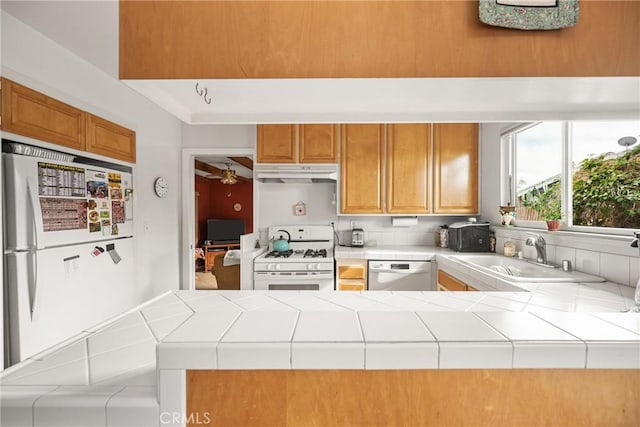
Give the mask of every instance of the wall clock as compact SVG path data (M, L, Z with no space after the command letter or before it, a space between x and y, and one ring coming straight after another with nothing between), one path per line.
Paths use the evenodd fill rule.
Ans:
M238 212L241 211L242 207L243 206L239 203L235 203L233 206L234 211Z
M163 198L168 194L168 189L169 191L167 179L163 177L159 177L155 180L154 185L154 189L155 193L158 197Z

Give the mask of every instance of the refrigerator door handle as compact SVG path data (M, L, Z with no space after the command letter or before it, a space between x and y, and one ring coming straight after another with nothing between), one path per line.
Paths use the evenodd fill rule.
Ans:
M34 321L37 313L36 308L37 303L38 305L38 284L37 259L38 255L36 251L31 251L33 252L29 252L29 256L27 260L27 267L29 304L29 309L31 320Z
M38 185L34 176L27 176L27 187L32 213L35 241L35 248L39 249L43 249L44 247L41 242L43 241L42 237L43 231L43 221L38 192Z

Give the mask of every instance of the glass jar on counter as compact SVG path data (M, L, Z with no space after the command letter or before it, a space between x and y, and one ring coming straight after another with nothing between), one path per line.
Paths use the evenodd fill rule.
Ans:
M448 226L446 225L442 225L440 231L440 247L446 248L448 247L449 239L449 233Z
M504 243L503 254L508 257L512 257L516 255L516 249L515 244L513 241L509 240L508 241Z

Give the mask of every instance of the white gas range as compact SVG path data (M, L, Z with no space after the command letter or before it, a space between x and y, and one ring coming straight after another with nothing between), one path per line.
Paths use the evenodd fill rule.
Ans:
M334 259L333 255L334 239L334 232L331 226L282 226L268 228L269 252L254 258L254 290L319 290L325 291L334 289ZM273 251L273 240L289 239L289 251Z

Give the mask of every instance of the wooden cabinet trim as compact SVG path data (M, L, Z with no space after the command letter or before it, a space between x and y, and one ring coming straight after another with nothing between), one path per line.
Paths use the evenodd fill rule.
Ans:
M134 131L94 115L87 113L87 128L86 151L122 160L133 163L136 161L136 135Z
M86 125L85 112L27 87L2 77L2 129L6 131L79 150L85 150L85 139Z

